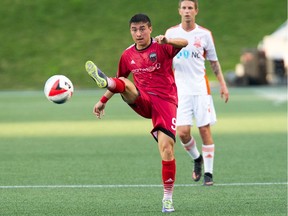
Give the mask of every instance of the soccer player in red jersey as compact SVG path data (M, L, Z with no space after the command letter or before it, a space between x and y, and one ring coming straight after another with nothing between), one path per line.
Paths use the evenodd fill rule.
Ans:
M109 78L91 61L86 62L85 66L88 73L95 81L100 88L108 88L102 97L96 104L93 111L98 118L101 118L104 113L104 109L108 100L116 93L120 93L124 101L137 113L143 117L152 119L153 127L151 134L158 143L160 154L162 161L162 177L164 192L162 203L163 205L162 212L173 212L174 210L172 198L175 179L176 169L174 153L174 149L176 129L176 115L178 100L177 95L177 91L172 68L173 57L184 47L188 44L187 40L179 38L168 39L164 36L160 35L154 38L151 37L152 29L151 21L147 15L143 14L136 14L130 20L130 30L132 38L135 43L126 49L122 54L119 64L116 78ZM133 76L134 83L127 78L131 72Z

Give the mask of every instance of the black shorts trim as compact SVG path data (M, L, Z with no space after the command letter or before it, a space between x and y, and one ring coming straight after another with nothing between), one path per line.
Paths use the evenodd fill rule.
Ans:
M157 143L158 141L158 139L155 135L154 137L154 132L159 131L163 132L165 134L170 137L175 141L173 142L176 142L176 138L174 134L172 132L161 127L157 127L159 128L154 128L151 132L152 135L156 141Z

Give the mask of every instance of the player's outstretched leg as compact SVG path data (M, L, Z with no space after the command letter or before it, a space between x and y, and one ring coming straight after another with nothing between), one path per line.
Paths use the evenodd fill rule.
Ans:
M98 87L102 88L106 88L108 86L107 77L92 61L87 61L85 65L85 68L91 78L95 81L98 86Z

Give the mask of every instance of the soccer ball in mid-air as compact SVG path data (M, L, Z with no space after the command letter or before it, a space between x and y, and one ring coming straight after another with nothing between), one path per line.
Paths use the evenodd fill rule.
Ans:
M62 75L54 75L47 80L45 84L44 91L45 95L49 101L51 101L57 104L62 104L69 100L72 97L74 89L72 82L66 76Z

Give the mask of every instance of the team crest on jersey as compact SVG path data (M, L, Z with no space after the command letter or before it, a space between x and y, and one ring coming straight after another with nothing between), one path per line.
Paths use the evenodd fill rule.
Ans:
M201 45L201 38L199 38L195 37L194 42L195 43L193 45L197 48L203 47Z
M157 55L154 51L153 53L150 53L149 58L151 62L155 62L157 59Z

